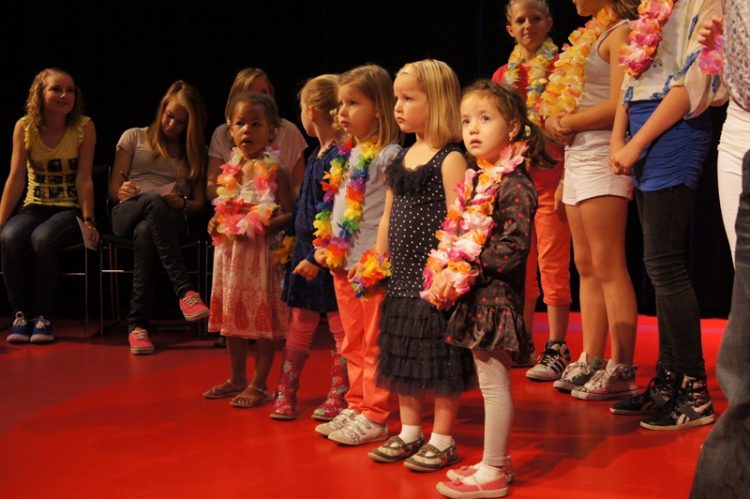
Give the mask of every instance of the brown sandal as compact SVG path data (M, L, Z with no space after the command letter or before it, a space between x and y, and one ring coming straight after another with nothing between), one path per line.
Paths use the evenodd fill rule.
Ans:
M248 385L246 389L233 398L230 402L230 405L237 408L253 408L258 407L271 401L273 397L269 392L254 385Z
M247 388L246 384L242 386L238 386L232 383L230 379L224 382L224 383L213 386L208 390L202 393L202 396L208 399L217 399L237 396L237 395L241 393Z

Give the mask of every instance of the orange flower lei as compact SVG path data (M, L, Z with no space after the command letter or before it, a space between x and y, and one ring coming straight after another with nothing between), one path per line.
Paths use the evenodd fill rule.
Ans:
M278 207L275 197L276 183L279 165L278 159L270 153L263 153L262 158L252 160L253 182L255 193L249 197L243 192L236 176L241 170L242 157L240 151L236 150L231 161L221 166L222 172L217 178L217 198L211 203L215 206L216 231L212 238L215 247L227 240L231 241L240 236L252 238L257 234L264 234L273 213Z
M500 157L495 165L478 161L480 172L470 169L466 171L464 179L457 187L458 195L436 235L439 241L437 249L432 250L423 271L424 285L420 296L436 306L450 304L469 291L479 271L474 265L478 259L494 225L492 218L496 196L504 175L513 171L525 161L526 142L521 141L509 145L501 150ZM450 295L443 300L433 300L429 292L436 275L444 271L448 280L453 284ZM474 179L478 174L478 179L474 188Z
M587 57L600 35L616 22L619 18L608 4L583 26L572 32L569 38L571 45L564 45L562 53L554 65L554 71L550 76L544 92L538 102L537 114L545 118L561 113L572 114L577 110L582 93L585 80L584 67Z
M548 69L558 52L558 48L548 36L537 50L534 58L529 63L530 69L528 73L528 85L526 88L526 103L529 119L536 124L540 124L540 119L536 110L536 105L548 82L547 75ZM523 62L523 57L520 46L516 45L509 58L508 65L504 74L504 83L508 84L515 87L520 78L519 67Z

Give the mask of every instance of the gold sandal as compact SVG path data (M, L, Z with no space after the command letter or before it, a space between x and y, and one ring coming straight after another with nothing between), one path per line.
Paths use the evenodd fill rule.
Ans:
M225 382L214 386L202 393L202 396L208 399L218 399L236 396L241 393L247 388L246 384L242 386L238 386L234 384L229 379Z
M230 402L230 405L237 408L255 408L270 402L274 397L267 391L254 385L248 385L246 389L233 398ZM248 397L245 393L252 396Z

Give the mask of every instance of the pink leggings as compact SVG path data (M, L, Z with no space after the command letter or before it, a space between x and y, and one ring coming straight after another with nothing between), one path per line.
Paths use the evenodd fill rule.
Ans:
M306 309L294 307L292 309L292 318L290 323L286 341L286 349L302 352L309 352L313 337L320 321L320 313ZM344 333L343 327L338 311L327 313L328 327L335 340L336 352L340 354Z

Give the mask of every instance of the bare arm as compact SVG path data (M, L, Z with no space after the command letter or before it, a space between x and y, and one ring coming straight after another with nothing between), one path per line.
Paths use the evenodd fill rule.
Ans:
M456 187L464 178L467 167L467 164L462 154L456 151L448 154L445 158L442 165L442 170L443 184L446 201L446 210L449 210L457 196Z
M294 195L292 190L291 181L288 173L281 168L278 169L276 197L279 207L279 212L270 220L269 227L269 232L274 233L284 229L291 221L294 201Z
M209 202L217 197L217 177L221 172L220 167L223 163L222 159L209 156L208 161L206 189L206 196Z
M389 251L388 240L388 233L390 217L393 201L393 194L391 189L387 187L384 204L384 211L378 227L375 245L375 250L379 255Z
M93 121L89 121L84 129L84 136L83 141L79 147L78 156L78 168L75 182L77 191L79 204L84 217L93 217L94 213L94 195L92 175L94 150L96 141L96 133Z
M681 86L671 88L640 130L618 151L612 154L610 160L610 166L615 171L628 174L647 146L685 116L691 108L687 90Z
M123 149L117 147L108 191L109 197L112 201L119 202L138 193L138 189L135 184L127 179L126 176L129 177L132 164L132 155Z
M13 146L11 160L10 171L3 190L2 198L0 201L0 225L4 225L10 218L18 202L23 191L26 178L26 166L28 153L25 149L24 137L25 133L20 119L15 126L13 134Z

